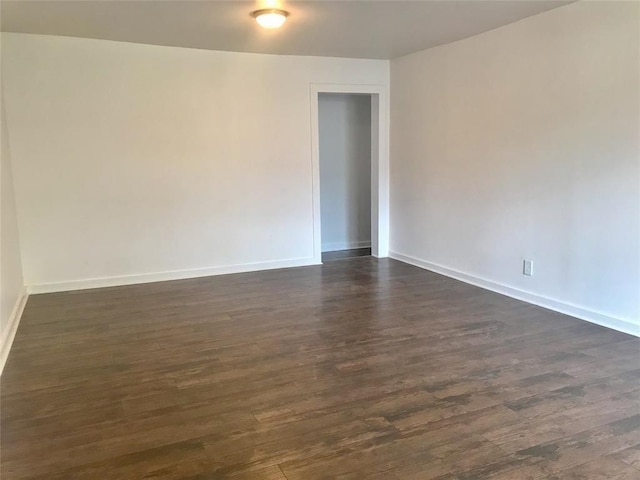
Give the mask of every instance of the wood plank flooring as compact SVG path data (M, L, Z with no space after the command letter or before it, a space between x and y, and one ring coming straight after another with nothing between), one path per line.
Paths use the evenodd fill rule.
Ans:
M392 260L361 257L311 267L36 296L30 297L1 381L1 472L3 480L25 479L306 480L336 479L435 480L507 479L640 480L640 339L532 306Z

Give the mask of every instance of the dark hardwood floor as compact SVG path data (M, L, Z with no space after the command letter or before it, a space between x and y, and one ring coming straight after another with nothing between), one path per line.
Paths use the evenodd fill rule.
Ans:
M640 339L532 306L391 260L362 257L310 267L30 297L2 378L1 409L1 471L3 480L130 479L248 480L393 479L496 479L640 480Z

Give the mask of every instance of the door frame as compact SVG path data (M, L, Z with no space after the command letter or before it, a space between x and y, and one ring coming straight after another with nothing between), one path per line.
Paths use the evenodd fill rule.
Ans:
M312 192L313 214L313 253L314 263L322 264L321 229L320 179L319 124L318 98L320 93L364 94L371 97L371 241L372 255L378 258L389 257L389 100L387 86L378 85L321 84L311 84L310 92L311 98L311 133L312 155Z

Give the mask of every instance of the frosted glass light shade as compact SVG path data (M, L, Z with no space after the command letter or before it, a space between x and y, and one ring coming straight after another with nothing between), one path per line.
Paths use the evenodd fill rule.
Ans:
M283 10L275 9L265 9L252 12L252 15L261 26L265 28L272 29L281 27L284 23L289 13Z

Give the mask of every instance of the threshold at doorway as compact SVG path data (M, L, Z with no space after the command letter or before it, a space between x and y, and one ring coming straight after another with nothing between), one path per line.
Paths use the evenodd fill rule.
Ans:
M322 262L330 261L346 259L351 258L371 255L371 248L362 248L345 250L322 252Z

